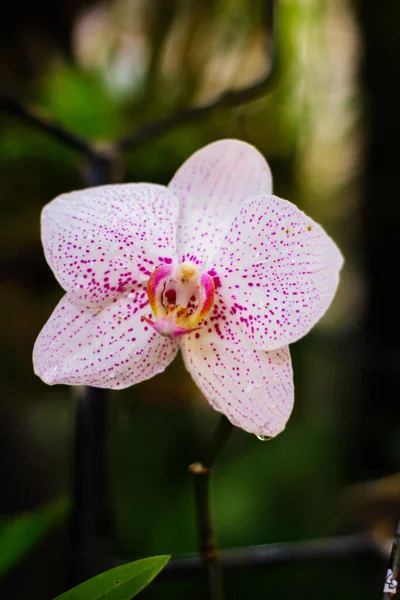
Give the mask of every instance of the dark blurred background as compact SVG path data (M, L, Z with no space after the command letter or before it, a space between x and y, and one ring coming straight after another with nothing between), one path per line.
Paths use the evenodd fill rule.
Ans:
M215 112L197 122L179 127L126 153L119 167L118 180L168 183L178 166L196 149L221 137L236 137L254 144L271 163L277 194L294 202L320 223L337 242L346 259L339 292L328 314L308 337L292 346L296 391L295 411L284 433L268 444L236 429L218 464L213 481L218 536L221 547L307 539L367 529L387 551L400 501L400 408L397 397L399 384L398 253L400 207L398 193L398 137L400 126L400 5L398 1L282 0L279 4L280 85L274 92L245 106ZM82 0L37 1L29 4L6 2L0 21L0 90L47 114L72 131L98 143L113 140L178 109L210 101L222 91L247 86L270 67L264 50L263 0L113 0L101 2ZM62 293L43 257L38 220L42 206L60 193L83 187L86 164L80 154L4 112L0 117L0 191L2 206L0 245L1 367L0 434L0 512L5 518L34 508L71 491L74 415L70 389L64 386L48 387L32 374L31 351L36 337ZM192 487L186 465L200 458L218 418L192 383L179 359L162 375L122 392L110 393L110 495L113 533L109 550L125 558L195 551L197 546ZM379 598L383 584L385 560L345 560L276 566L250 573L236 571L227 578L228 599L257 596L288 598ZM0 582L2 599L50 600L68 587L68 533L65 521ZM142 598L205 598L202 580L174 583L159 580L142 593Z

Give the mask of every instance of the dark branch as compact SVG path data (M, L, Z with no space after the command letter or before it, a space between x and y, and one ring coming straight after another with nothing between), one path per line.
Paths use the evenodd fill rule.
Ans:
M247 103L263 96L275 86L276 76L278 72L278 57L276 40L277 0L268 0L266 7L267 35L266 43L268 54L270 58L270 68L262 78L246 88L225 92L216 98L213 102L200 106L185 109L165 118L145 126L132 134L121 139L117 144L120 150L135 149L140 143L145 143L174 128L197 120L219 108L233 108Z
M223 415L221 415L216 429L211 440L209 449L206 457L202 464L207 470L211 470L221 450L225 445L232 433L234 428L228 419Z
M16 100L0 93L0 111L4 112L32 126L48 134L52 137L59 140L89 157L93 158L97 157L97 150L90 143L59 125L46 116L38 114L32 110L25 107Z
M220 559L213 524L210 489L210 478L213 465L221 450L229 438L233 430L233 426L225 416L221 415L216 429L210 444L210 448L207 456L203 463L195 463L189 466L189 470L194 476L194 484L197 522L198 532L200 561L207 567L209 591L211 600L222 600L224 596L223 589L223 580Z
M374 538L364 533L357 533L348 535L313 540L253 546L223 550L220 554L220 560L224 570L262 568L267 565L286 564L299 564L309 562L335 560L345 560L352 558L369 556L378 558L382 558L382 552L381 548ZM199 575L206 569L206 565L202 557L193 554L189 554L171 560L160 576L167 578L175 578ZM111 563L110 567L126 563L119 560Z
M105 569L104 559L101 555L102 544L98 541L106 536L108 526L107 501L107 461L106 457L107 449L107 400L105 390L87 387L74 388L75 404L75 427L73 477L73 506L70 525L70 585L74 586Z

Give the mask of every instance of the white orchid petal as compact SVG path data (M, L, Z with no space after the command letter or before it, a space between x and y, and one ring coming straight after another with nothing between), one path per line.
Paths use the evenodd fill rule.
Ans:
M61 195L44 207L42 214L42 237L46 258L62 287L84 306L100 306L121 293L128 291L138 283L147 280L152 270L165 260L170 261L176 257L176 227L178 211L178 201L166 187L148 184L122 184L101 186Z
M51 385L59 383L73 385L87 385L115 389L128 387L162 372L173 359L179 347L178 343L155 333L153 329L140 320L142 315L149 316L148 304L143 308L143 299L146 294L142 289L137 291L132 298L124 297L109 304L103 310L78 307L68 295L63 297L39 335L34 347L33 358L35 372L46 383Z
M220 293L238 317L249 340L260 349L273 350L294 342L305 335L322 316L330 305L336 291L343 259L337 247L321 227L292 204L275 196L259 196L245 202L233 222L218 255L215 260L215 269L221 281Z
M252 145L235 140L220 140L198 151L182 165L167 188L149 184L106 185L60 196L44 208L42 216L42 237L47 261L67 294L58 305L36 341L33 359L36 373L48 384L88 385L116 389L128 387L163 371L172 360L181 345L186 366L211 405L226 415L232 423L256 435L273 437L283 430L292 410L294 397L292 369L288 345L306 334L327 309L335 293L343 260L335 244L320 227L290 203L271 195L271 174L265 159ZM207 283L210 293L202 294Z
M178 228L178 255L181 261L195 259L206 264L217 251L233 217L244 200L262 193L271 193L271 174L268 165L263 157L252 145L236 140L222 140L211 144L194 153L179 169L170 183L169 188L180 200L180 216Z
M277 351L267 352L255 349L250 343L241 329L237 316L230 315L228 307L219 299L214 306L213 316L204 321L204 327L199 331L182 338L182 348L186 367L212 407L226 415L233 424L257 435L273 437L283 430L293 407L294 394L292 370L289 350L286 346Z

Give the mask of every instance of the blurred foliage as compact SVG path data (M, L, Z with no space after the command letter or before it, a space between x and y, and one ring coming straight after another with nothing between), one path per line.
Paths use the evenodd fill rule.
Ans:
M30 552L39 541L45 535L56 525L65 519L70 507L70 503L69 499L65 497L61 497L43 507L14 518L11 520L7 519L0 522L0 577L4 575L29 552Z
M279 19L280 85L272 95L231 111L218 111L196 123L179 128L126 154L120 180L167 183L180 164L196 149L221 137L238 137L256 145L271 163L277 194L295 202L326 228L342 249L347 261L339 293L327 316L310 336L292 347L297 402L286 432L270 443L263 443L241 431L236 431L218 464L213 482L218 532L222 547L318 537L359 526L352 519L344 521L340 491L359 476L348 467L357 441L353 431L362 411L358 337L365 304L361 255L360 158L364 133L361 126L362 102L356 79L360 49L356 21L349 0L281 0ZM4 88L95 142L115 139L180 108L209 101L223 90L243 87L261 76L269 66L263 39L262 0L170 0L116 0L101 2L64 2L45 10L48 20L17 26L0 66ZM0 297L2 313L0 354L4 392L0 406L0 477L8 483L0 499L1 511L28 509L70 487L74 412L67 387L46 387L32 372L31 349L37 335L62 293L45 263L40 243L39 220L41 207L57 194L81 187L86 166L82 158L49 137L0 114L0 195L3 207L0 228ZM110 480L113 509L113 550L125 558L194 551L197 544L191 481L186 465L200 459L218 418L195 387L178 358L163 375L111 396ZM335 598L340 595L375 598L376 565L355 564L297 565L252 573L233 572L227 582L231 599L264 593L281 597ZM44 554L33 555L27 578L11 574L4 588L5 597L45 600L65 589L65 538L57 537ZM142 593L149 598L204 597L203 582L156 583ZM65 27L62 34L51 20L58 9ZM50 558L60 566L49 573L46 566Z
M55 600L130 600L146 587L156 577L169 561L170 556L156 556L132 562L107 571L96 576L80 584L72 589L57 597Z
M41 106L50 114L54 115L63 126L86 137L97 139L111 139L123 133L124 125L119 104L95 74L83 71L67 64L55 64L43 83L39 101Z

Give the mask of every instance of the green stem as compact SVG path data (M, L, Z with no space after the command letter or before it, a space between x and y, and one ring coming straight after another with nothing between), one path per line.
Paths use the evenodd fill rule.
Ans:
M211 600L223 600L223 580L220 559L214 531L211 506L210 487L210 482L211 470L220 451L232 433L233 427L226 417L222 415L215 432L211 441L209 452L203 463L195 463L189 466L189 470L194 476L195 497L199 540L199 551L207 566L209 590Z

